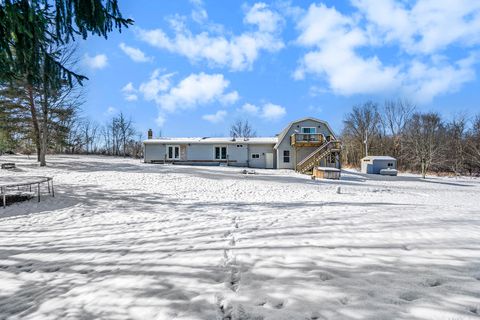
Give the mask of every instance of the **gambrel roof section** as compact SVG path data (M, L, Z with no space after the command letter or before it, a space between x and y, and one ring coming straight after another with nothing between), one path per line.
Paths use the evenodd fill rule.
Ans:
M300 122L308 120L316 121L325 125L331 133L336 140L336 136L334 132L326 121L311 117L306 117L304 118L292 121L278 136L278 140L274 147L274 149L278 149L278 147L283 140L284 140L285 136L293 125Z

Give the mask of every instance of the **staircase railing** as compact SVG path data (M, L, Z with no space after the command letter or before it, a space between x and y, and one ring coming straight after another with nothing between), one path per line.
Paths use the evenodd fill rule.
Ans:
M334 149L341 149L341 145L340 141L336 140L331 140L321 146L308 155L308 156L297 164L296 168L298 172L304 173L312 169L318 162L324 158Z

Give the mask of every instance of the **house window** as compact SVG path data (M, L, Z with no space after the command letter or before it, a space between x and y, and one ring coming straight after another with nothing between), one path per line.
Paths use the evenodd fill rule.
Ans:
M227 159L227 147L223 146L219 146L214 148L214 159L217 160L223 160Z
M388 167L393 167L393 163L388 163Z
M315 134L316 132L316 128L314 127L302 127L301 130L302 133L305 134Z
M241 148L244 146L240 144L237 144L236 146L237 148Z
M167 159L172 160L179 160L180 158L180 147L178 146L173 145L169 145L168 147L167 145Z
M261 156L257 153L255 153L251 155L252 157L252 159L259 159L260 157Z
M290 151L288 150L284 150L283 153L283 162L285 163L289 163L290 161Z

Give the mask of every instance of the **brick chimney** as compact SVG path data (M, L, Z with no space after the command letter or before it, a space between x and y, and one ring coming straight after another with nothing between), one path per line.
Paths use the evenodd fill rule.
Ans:
M151 128L150 130L149 128L148 132L147 136L148 134L148 139L152 139L153 137L153 132Z

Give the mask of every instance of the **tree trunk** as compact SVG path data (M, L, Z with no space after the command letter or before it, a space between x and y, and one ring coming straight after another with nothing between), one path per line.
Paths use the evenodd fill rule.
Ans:
M30 110L32 119L32 123L34 134L34 142L36 146L37 157L37 161L40 162L40 155L41 151L40 144L40 132L35 103L33 93L33 89L31 85L28 85L27 88L28 93Z
M42 123L40 145L41 145L40 152L40 166L46 166L46 157L48 142L48 111L46 107L47 106L43 106ZM44 103L46 104L47 100L45 99Z
M426 164L423 160L421 163L421 170L422 178L425 179L426 177Z
M47 77L46 72L44 69L43 97L42 110L42 126L41 130L40 149L40 166L46 166L46 156L48 145L48 100Z

